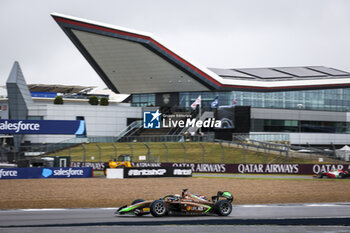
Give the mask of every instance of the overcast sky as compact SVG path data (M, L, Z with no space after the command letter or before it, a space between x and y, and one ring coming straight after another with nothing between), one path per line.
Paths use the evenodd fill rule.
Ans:
M0 0L0 86L4 85L14 61L19 61L27 83L94 85L101 87L105 85L49 14L55 12L121 26L151 33L167 41L170 46L179 49L182 53L207 67L224 68L235 68L321 65L350 71L350 0L219 0L215 1L193 0L178 0L174 1L158 0L139 1L135 0L122 1L114 0L59 0L55 1L43 0Z

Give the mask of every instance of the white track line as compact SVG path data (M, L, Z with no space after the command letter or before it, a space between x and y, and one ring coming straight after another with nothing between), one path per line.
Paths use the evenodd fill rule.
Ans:
M339 204L335 203L324 203L326 204L320 203L312 203L308 204L280 204L260 205L234 205L232 206L247 208L251 208L273 207L331 207L340 206L344 206L344 204L340 203ZM349 206L350 204L350 203L348 204Z
M80 210L111 210L115 210L119 208L117 207L111 207L107 208L54 208L32 209L14 209L4 210L0 210L0 212L13 211L36 212L43 211L63 211Z
M250 208L256 208L277 207L328 207L343 206L350 207L350 203L313 203L299 204L295 203L297 204L272 204L258 205L260 204L252 205L233 205L233 207ZM16 209L4 210L0 210L0 212L17 211L31 212L48 211L61 211L82 210L115 210L119 208L117 207L109 207L107 208L53 208L33 209Z

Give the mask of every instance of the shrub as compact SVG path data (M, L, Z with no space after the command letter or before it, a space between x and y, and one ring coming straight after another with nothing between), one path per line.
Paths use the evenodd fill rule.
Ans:
M56 96L54 100L54 104L63 104L64 102L62 96Z
M99 101L97 97L96 96L92 96L90 97L89 98L89 103L92 105L98 105L99 103Z
M104 97L103 96L100 100L100 105L103 106L108 106L109 105L109 101L108 98Z

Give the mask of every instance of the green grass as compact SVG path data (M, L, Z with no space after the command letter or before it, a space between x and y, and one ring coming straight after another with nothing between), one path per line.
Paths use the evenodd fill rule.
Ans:
M205 150L205 156L203 159L203 153L200 144L195 142L179 143L165 143L168 147L168 157L163 143L147 143L151 150L151 160L155 162L175 162L180 163L184 162L191 163L199 163L203 162L208 163L265 163L263 162L272 163L317 163L317 158L315 155L311 158L307 155L302 158L290 158L287 162L285 155L280 156L279 154L265 154L262 152L250 151L239 148L224 146L224 158L220 145L217 143L203 143ZM83 144L86 148L86 157L85 161L90 162L105 162L116 157L116 153L112 143L97 143L101 148L101 160L100 158L99 151L96 143ZM133 154L133 158L134 162L146 162L144 161L139 161L139 155L147 155L147 149L144 143L139 143L113 143L117 149L117 155L124 154ZM51 155L71 156L72 161L83 161L84 150L82 146L79 145L72 148L63 150L50 154ZM184 149L182 145L185 145L186 149L186 155L184 155Z

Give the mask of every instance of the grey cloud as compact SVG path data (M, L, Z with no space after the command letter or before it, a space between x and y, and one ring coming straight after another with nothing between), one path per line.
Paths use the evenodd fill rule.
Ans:
M51 1L41 0L32 1L2 0L0 4L0 85L5 82L14 60L19 60L28 83L73 84L104 86L101 80L50 16L51 11L127 27L138 30L151 32L168 42L182 52L205 66L225 68L312 65L324 65L350 71L350 26L350 1L342 0L284 0L251 0L233 1L229 0L213 1L188 0L168 1L117 1L55 0Z

